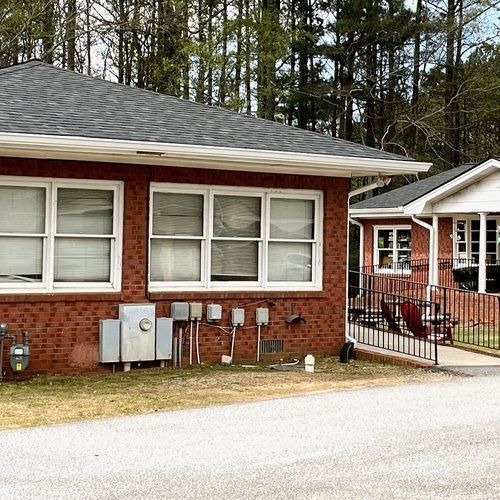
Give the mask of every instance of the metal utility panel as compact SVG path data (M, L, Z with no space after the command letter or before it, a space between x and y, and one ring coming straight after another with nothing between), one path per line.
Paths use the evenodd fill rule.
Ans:
M155 332L156 328L155 313L155 304L121 304L119 308L119 316L121 323L121 362L144 361L155 360Z
M156 359L163 360L172 359L173 326L173 318L157 318L156 323Z
M171 304L171 317L176 321L188 321L189 317L189 304L185 302L175 302Z
M116 363L120 361L120 320L112 319L107 319L105 320L100 320L99 325L99 359L100 363Z

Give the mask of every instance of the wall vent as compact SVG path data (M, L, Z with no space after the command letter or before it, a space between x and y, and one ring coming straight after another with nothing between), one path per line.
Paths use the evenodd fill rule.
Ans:
M261 353L275 353L284 352L284 340L282 339L270 339L268 340L261 340Z

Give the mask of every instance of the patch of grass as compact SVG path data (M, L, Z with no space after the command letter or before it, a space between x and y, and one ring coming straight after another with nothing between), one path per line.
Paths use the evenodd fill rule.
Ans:
M474 327L455 327L453 332L455 344L459 347L485 353L486 354L500 355L500 331L491 326L485 325L478 325Z
M403 367L357 360L346 364L340 364L336 358L325 357L318 360L315 373L311 374L300 371L273 371L266 367L246 368L235 366L206 365L201 367L177 369L135 369L127 373L80 375L71 377L39 377L29 381L0 384L0 429L8 429L91 419L197 407L218 404L240 402L327 390L343 390L366 386L395 384L413 381L447 378L445 374L432 372L419 368Z

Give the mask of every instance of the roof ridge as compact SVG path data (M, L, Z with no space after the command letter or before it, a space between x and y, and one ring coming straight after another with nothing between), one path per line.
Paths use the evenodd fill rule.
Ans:
M34 66L43 65L49 66L55 68L55 67L42 61L38 59L34 58L29 60L2 67L0 67L0 75L10 73L16 71L24 70Z

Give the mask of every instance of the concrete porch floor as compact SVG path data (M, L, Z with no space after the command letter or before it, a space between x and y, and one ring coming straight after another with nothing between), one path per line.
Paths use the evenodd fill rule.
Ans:
M385 355L389 355L398 358L415 361L426 366L435 366L434 360L420 358L415 355L404 354L395 350L396 348L411 353L424 355L430 357L430 350L435 348L430 341L421 341L412 337L398 335L356 325L355 330L351 324L351 330L349 334L357 339L361 339L368 343L357 342L356 347L366 352L370 352ZM438 365L444 367L500 366L500 357L497 357L453 347L449 345L438 345ZM377 343L379 347L372 345Z

